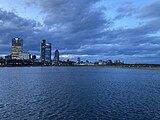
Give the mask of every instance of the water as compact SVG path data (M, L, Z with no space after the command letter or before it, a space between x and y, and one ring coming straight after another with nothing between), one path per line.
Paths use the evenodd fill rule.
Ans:
M105 68L83 67L36 67L32 68L0 68L0 119L3 120L65 120L71 119L76 120L160 120L160 70L127 69Z

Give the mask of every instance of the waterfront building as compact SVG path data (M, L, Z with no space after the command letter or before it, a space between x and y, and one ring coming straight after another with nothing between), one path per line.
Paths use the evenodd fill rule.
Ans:
M112 60L107 60L106 63L107 64L111 65L113 63Z
M100 65L104 65L104 61L103 60L99 60L98 64Z
M3 66L5 63L5 59L4 61L3 57L0 57L0 66Z
M113 63L116 64L124 64L124 62L119 61L121 60L117 60Z
M32 60L35 60L36 59L36 55L32 55Z
M18 59L19 55L19 54L23 52L23 39L21 38L13 38L12 41L12 56L11 54L13 60L14 59Z
M78 57L77 60L77 64L80 64L81 62L80 57Z
M31 54L27 52L23 52L19 54L18 59L23 60L30 60L31 58Z
M11 60L12 56L11 55L7 55L6 57L5 55L5 60Z
M47 43L46 40L42 40L40 47L41 53L40 59L42 63L49 62L51 62L51 43Z
M55 52L54 60L54 64L58 65L59 63L59 51L57 49Z

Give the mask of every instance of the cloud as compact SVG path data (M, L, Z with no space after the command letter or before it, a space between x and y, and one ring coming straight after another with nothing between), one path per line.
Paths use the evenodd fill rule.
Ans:
M33 42L39 42L34 40L36 39L32 39L36 36L35 32L38 32L39 35L43 31L38 29L42 26L40 24L33 20L25 19L19 16L12 12L10 12L0 9L0 41L1 46L3 46L4 47L0 47L1 54L3 52L8 52L8 54L11 50L11 42L13 37L22 37L24 39L24 43L28 43L29 46L33 46L31 45L35 43ZM33 49L35 47L30 47L30 49ZM36 47L38 45L37 43Z
M160 30L160 22L158 13L153 16L147 11L142 14L140 11L140 15L149 20L143 24L135 27L129 28L113 28L113 24L117 22L117 20L127 17L131 17L135 15L135 8L132 3L127 3L119 7L116 11L118 15L116 19L112 19L107 15L107 11L100 6L95 5L101 0L85 0L81 1L71 0L26 0L28 7L32 5L39 8L44 17L44 22L41 24L33 20L26 19L19 16L13 12L9 12L1 9L0 12L0 52L3 53L10 53L11 49L11 39L14 37L22 37L24 40L24 50L39 55L40 51L39 45L42 39L46 39L47 41L52 43L52 48L54 52L55 48L60 50L61 57L67 59L66 57L75 59L80 56L84 59L94 60L103 59L121 59L125 61L130 63L141 62L148 62L150 63L155 62L159 63L159 60L157 60L156 56L160 56L160 52L159 47L160 39L158 33ZM144 7L139 10L150 9L146 7L152 6L153 2L149 5ZM147 18L157 18L151 20ZM134 19L140 19L135 17Z
M159 0L155 0L154 2L146 6L141 9L139 17L140 16L142 18L147 18L160 19L160 11L159 13L160 9L160 1Z
M46 14L46 16L44 22L47 25L55 28L55 30L63 31L68 32L78 32L89 29L94 29L102 27L107 23L106 19L104 19L104 14L102 10L101 9L95 10L91 8L95 5L94 4L101 0L87 0L83 1L67 0L53 0L55 1L45 0L38 1L32 0L28 0L29 5L30 4L35 4L40 6L42 12Z
M123 18L130 17L136 14L137 12L136 8L132 6L134 5L130 2L127 2L121 5L117 8L116 13L118 14L114 19L114 20L118 20Z
M48 31L52 32L52 36L54 36L53 41L59 49L77 49L83 45L87 44L89 42L96 41L94 40L100 39L104 36L104 32L106 28L109 28L111 21L105 17L104 11L103 11L102 7L99 7L95 9L95 4L101 0L87 0L83 1L67 0L53 0L55 1L45 0L38 1L32 0L27 0L28 5L37 5L40 7L42 14L43 12L46 16L44 19L44 23L45 27L47 27Z

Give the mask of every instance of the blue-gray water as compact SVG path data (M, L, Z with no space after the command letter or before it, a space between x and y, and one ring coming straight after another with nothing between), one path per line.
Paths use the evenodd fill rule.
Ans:
M32 68L0 68L0 119L3 120L65 120L71 119L76 120L145 120L160 120L160 70L127 69L105 68L83 67L34 67Z

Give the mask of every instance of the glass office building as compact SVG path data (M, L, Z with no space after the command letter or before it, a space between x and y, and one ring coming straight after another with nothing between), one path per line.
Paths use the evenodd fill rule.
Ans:
M41 43L40 47L41 51L41 58L40 56L41 62L45 63L43 62L51 62L51 43L46 43L46 40L43 40Z
M55 52L54 60L54 64L58 64L59 62L59 51L57 49Z

